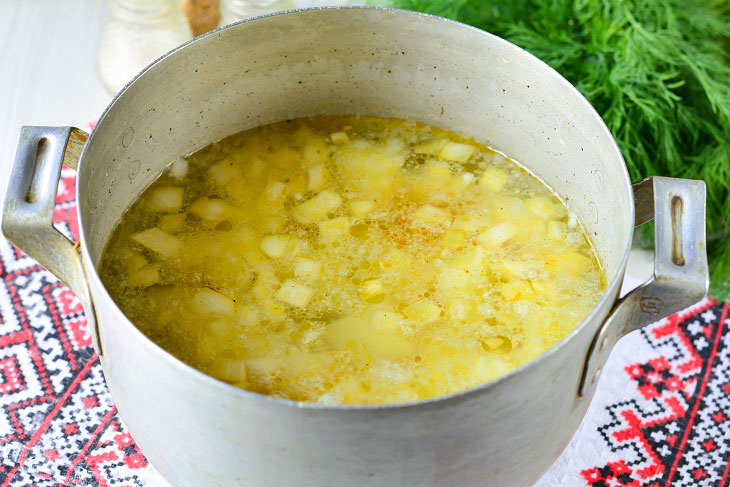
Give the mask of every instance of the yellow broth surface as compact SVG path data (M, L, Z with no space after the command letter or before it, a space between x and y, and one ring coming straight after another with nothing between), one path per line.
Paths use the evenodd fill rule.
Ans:
M286 121L239 133L174 162L129 208L110 240L101 263L102 281L123 311L148 337L185 362L221 380L255 392L288 399L333 404L395 403L439 396L469 388L499 377L540 355L567 335L593 308L606 285L595 254L579 223L549 188L515 162L473 140L439 128L403 120L349 116L324 116Z

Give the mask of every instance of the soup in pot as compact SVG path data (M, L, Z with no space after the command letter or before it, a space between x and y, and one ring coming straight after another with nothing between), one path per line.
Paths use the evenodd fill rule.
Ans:
M128 209L109 241L100 266L102 281L128 318L152 340L183 361L219 379L251 391L287 399L333 404L395 403L434 397L473 387L503 375L542 354L573 330L596 304L605 288L605 278L595 253L578 220L548 187L515 161L471 139L440 128L404 120L353 116L323 116L284 121L235 134L173 163Z

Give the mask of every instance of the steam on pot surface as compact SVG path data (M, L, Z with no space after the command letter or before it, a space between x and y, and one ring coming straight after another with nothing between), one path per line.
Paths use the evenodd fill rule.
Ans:
M598 302L606 282L594 251L580 224L550 189L516 162L475 141L444 129L404 120L353 116L323 116L278 122L234 135L174 162L130 207L107 244L101 263L102 281L126 315L151 339L187 363L219 379L258 393L296 400L335 404L365 404L405 402L447 394L490 381L537 357L568 334Z

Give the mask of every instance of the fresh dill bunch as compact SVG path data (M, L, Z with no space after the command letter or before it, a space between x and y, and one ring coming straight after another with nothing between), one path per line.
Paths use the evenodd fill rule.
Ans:
M394 6L443 16L467 23L500 36L529 51L553 67L578 88L602 116L620 146L633 180L655 175L702 179L707 183L707 228L712 296L726 298L730 292L730 3L726 0L393 0Z

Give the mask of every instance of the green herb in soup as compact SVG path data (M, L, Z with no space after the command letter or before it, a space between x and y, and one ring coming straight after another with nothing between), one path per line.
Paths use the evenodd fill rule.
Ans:
M231 136L176 162L131 205L109 242L101 263L101 278L121 309L147 336L185 362L221 380L255 392L295 400L335 404L392 403L422 399L459 391L499 377L542 354L566 336L597 302L606 284L593 249L575 218L544 184L510 159L473 140L436 127L395 119L347 116L323 116L276 123Z

